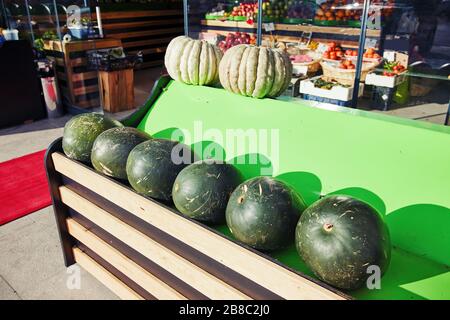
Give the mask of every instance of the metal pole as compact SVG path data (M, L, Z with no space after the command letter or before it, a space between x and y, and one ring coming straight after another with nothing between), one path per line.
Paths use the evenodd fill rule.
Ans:
M1 0L2 9L5 21L5 22L7 29L11 29L9 22L9 20L6 9L5 5L3 0Z
M61 41L62 39L60 25L58 10L56 2L56 0L53 0L53 4L55 12L55 17L57 28L57 32L59 40Z
M262 8L263 0L258 0L258 6L257 25L257 46L261 46L262 40L262 28L263 12Z
M189 29L188 12L188 0L183 0L183 5L184 23L184 30L185 36L189 36Z
M361 31L359 39L358 58L356 68L356 73L355 77L353 94L352 101L352 108L357 108L357 105L359 93L359 86L363 61L363 55L365 47L366 36L367 30L367 25L368 15L370 4L370 0L364 0L363 12L361 16L362 20Z
M449 124L450 126L449 122L450 116L450 100L449 102L448 108L447 112L444 125L448 126Z
M28 0L25 0L26 12L28 17L28 21L31 34L31 36L33 44L34 44L35 39L34 34L32 23L31 19L32 20L29 9L29 5Z

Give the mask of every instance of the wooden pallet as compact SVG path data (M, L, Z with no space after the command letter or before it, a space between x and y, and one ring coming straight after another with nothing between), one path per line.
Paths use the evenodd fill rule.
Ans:
M119 39L107 38L106 39L79 41L64 43L60 41L46 41L44 48L48 57L54 60L57 70L58 81L60 86L63 100L66 105L82 108L91 108L100 106L100 101L98 79L98 75L97 71L87 70L87 64L86 51L116 47L123 45Z
M270 258L229 239L205 226L178 214L175 210L138 194L128 187L100 174L89 167L68 158L62 153L61 138L50 146L46 159L46 164L61 241L67 266L77 262L123 299L236 299L240 300L259 299L347 299L347 296L319 282L287 268Z

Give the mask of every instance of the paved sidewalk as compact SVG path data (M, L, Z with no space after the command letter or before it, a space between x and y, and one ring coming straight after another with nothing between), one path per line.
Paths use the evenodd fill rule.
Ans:
M89 274L81 269L81 289L69 290L66 284L69 275L63 263L63 259L52 206L50 206L0 227L0 300L7 299L119 299L110 290ZM18 157L47 148L49 144L57 138L62 136L64 124L70 119L71 114L57 119L46 119L23 125L7 128L0 130L0 162ZM135 105L140 106L145 102L150 93L154 80L159 77L160 69L154 68L136 72L135 77L136 82L135 91ZM114 114L115 118L120 118L129 112Z

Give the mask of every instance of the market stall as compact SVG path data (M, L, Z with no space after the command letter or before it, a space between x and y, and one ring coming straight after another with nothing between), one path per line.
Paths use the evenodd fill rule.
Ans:
M450 142L449 127L393 118L368 112L336 107L328 109L314 108L283 95L291 83L293 64L286 53L277 49L244 44L233 46L223 54L219 46L180 35L169 43L164 63L169 74L157 82L147 103L121 122L93 113L76 116L66 124L63 138L55 141L48 150L46 164L66 266L78 262L124 299L396 299L448 299L448 207L448 154L441 149ZM334 90L324 78L322 87L312 86L316 90ZM373 165L383 163L382 169L373 171ZM408 278L401 276L409 266ZM422 191L421 185L427 185L427 194ZM443 247L434 245L443 239Z

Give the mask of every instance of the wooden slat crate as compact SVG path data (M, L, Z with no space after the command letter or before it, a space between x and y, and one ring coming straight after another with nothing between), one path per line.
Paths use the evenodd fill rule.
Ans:
M105 37L117 39L121 40L126 53L131 54L135 54L141 50L144 54L144 61L139 67L144 68L162 65L166 48L171 39L184 33L183 21L183 10L170 9L172 10L156 10L134 11L112 12L105 12L101 14ZM54 22L52 17L33 15L31 19L39 23L39 28L35 31L38 35L50 30L54 30ZM59 20L61 25L65 24L67 19L65 15L59 15ZM92 11L91 19L96 21L96 14Z
M68 158L63 154L61 137L48 147L45 163L57 225L66 266L77 263L90 272L120 297L124 299L237 299L241 300L256 299L348 299L351 298L329 286L289 268L270 257L226 237L217 231L184 216L166 205L138 194L127 185L100 174L91 167ZM166 77L159 80L145 105L150 106L156 102L170 79ZM128 126L137 126L147 108L143 107L124 120Z
M76 41L65 43L58 41L45 41L45 47L46 53L49 58L54 60L56 65L58 80L61 90L63 101L66 106L82 108L91 108L100 106L100 101L98 79L98 71L87 70L87 64L86 51L91 50L117 47L122 45L121 40L110 38L105 39L82 41Z
M180 215L173 209L138 194L128 187L98 173L91 168L68 158L62 153L61 138L49 147L46 162L60 234L67 266L76 262L95 276L120 297L126 299L237 299L241 300L256 299L346 299L345 295L319 282L286 268L270 258L228 239L211 229Z

